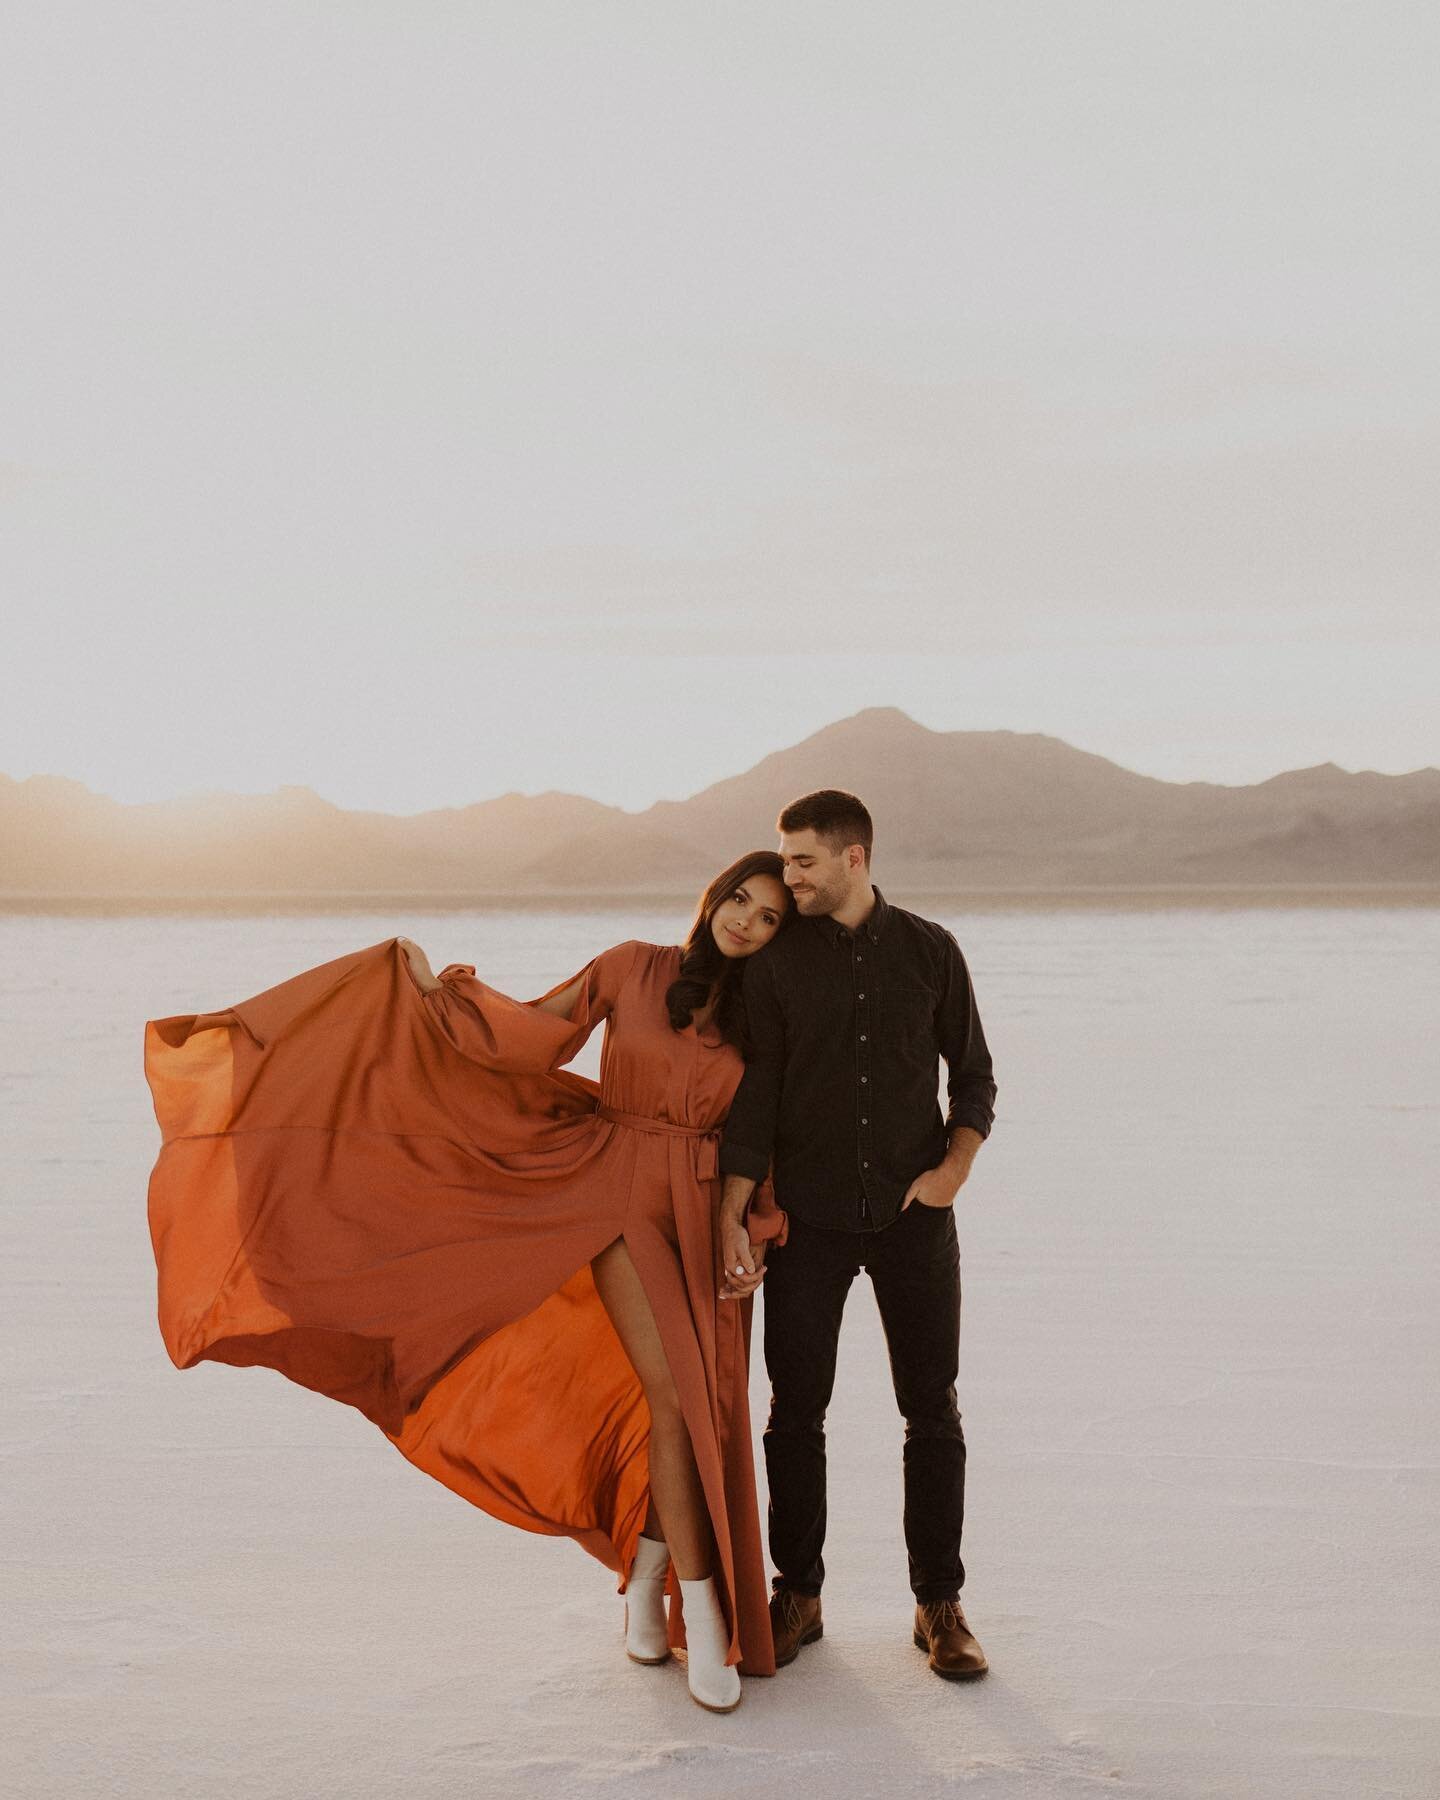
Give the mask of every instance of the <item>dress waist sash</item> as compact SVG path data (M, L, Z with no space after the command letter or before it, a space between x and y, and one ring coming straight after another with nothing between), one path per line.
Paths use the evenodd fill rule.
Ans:
M700 1180L715 1179L719 1174L718 1159L720 1129L719 1125L705 1127L684 1125L648 1116L623 1112L602 1103L597 1108L598 1116L625 1128L653 1134L697 1140L702 1145L697 1175Z

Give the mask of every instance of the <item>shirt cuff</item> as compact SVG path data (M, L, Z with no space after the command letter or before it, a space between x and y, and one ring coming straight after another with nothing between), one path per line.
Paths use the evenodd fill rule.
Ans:
M767 1154L722 1139L719 1154L719 1167L721 1175L737 1175L751 1179L758 1184L764 1180L769 1170L770 1160Z
M953 1133L957 1128L967 1127L976 1131L983 1139L989 1137L992 1121L979 1116L963 1114L946 1120L946 1135Z

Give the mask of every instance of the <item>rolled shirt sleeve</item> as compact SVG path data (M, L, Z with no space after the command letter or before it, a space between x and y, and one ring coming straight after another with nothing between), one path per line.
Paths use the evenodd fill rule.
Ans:
M988 1137L994 1120L994 1106L997 1090L993 1075L992 1062L977 1007L966 961L953 935L947 931L943 991L937 1018L939 1048L947 1066L948 1107L945 1126L948 1132L967 1126Z

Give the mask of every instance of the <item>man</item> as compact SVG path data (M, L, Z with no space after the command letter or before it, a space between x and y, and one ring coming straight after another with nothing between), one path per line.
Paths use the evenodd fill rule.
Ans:
M790 803L777 821L786 880L800 915L746 971L745 998L753 1051L723 1134L721 1236L727 1293L751 1292L765 1276L764 1350L773 1396L764 1442L769 1491L769 1545L775 1568L771 1606L777 1665L793 1661L801 1646L820 1637L826 1515L825 1413L833 1389L839 1328L848 1288L862 1266L871 1278L887 1342L896 1398L904 1419L904 1529L916 1608L912 1633L934 1672L950 1680L979 1676L989 1666L960 1609L965 1446L956 1399L960 1303L959 1254L952 1204L993 1121L996 1085L964 958L950 932L887 901L871 881L872 821L859 798L825 789ZM791 1220L784 1246L751 1245L743 1223L745 1203L772 1164L776 1198ZM948 1065L948 1112L943 1121L938 1103L938 1058Z

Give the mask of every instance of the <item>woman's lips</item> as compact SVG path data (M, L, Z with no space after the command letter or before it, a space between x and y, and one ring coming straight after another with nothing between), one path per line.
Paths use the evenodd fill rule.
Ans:
M748 941L728 927L723 928L734 943L743 947Z

